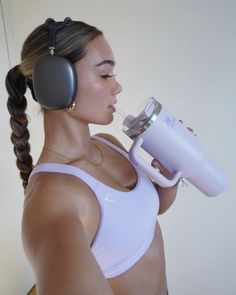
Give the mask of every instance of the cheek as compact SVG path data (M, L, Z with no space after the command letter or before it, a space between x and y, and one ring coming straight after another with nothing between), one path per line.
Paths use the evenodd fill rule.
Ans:
M86 110L90 107L93 108L93 109L96 114L97 109L107 104L108 100L108 95L106 87L103 86L101 82L95 79L91 81L81 81L81 84L78 85L78 90L76 99L78 104Z
M78 99L86 98L89 99L89 100L98 98L100 94L104 94L106 90L99 78L95 77L93 77L87 78L89 77L83 78L83 77L80 79L78 79L78 90L77 95Z
M95 118L99 120L101 120L99 118L104 115L104 107L106 107L107 101L107 96L106 89L102 84L101 82L96 79L85 79L87 80L80 79L82 80L78 80L78 87L76 99L76 105L78 105L78 113L77 113L81 119L87 120L91 123Z

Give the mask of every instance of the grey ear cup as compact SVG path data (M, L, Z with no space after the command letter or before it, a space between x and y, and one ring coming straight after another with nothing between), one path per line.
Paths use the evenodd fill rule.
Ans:
M73 64L67 59L63 57L54 55L54 51L56 46L56 33L61 30L72 21L70 18L65 18L64 22L55 22L52 18L48 18L44 24L45 28L49 30L49 49L50 55L40 58L34 67L32 77L32 83L33 87L32 92L34 94L34 98L38 101L41 106L47 109L64 109L71 106L74 102L77 90L77 79L75 70Z
M37 62L34 68L33 73L33 87L35 96L37 100L41 106L47 109L63 109L69 107L73 102L75 98L77 89L77 80L75 70L73 65L70 61L63 57L49 55L42 58Z

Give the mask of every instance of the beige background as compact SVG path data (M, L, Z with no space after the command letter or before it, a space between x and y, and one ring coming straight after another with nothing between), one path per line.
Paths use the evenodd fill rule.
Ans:
M124 89L118 98L120 107L126 112L132 111L135 106L149 96L155 96L170 111L194 129L210 154L229 174L230 182L225 192L214 198L205 197L192 186L180 188L177 201L167 213L159 218L162 228L165 241L168 279L170 294L177 295L234 295L236 288L235 275L236 269L235 209L236 205L235 190L236 175L235 170L235 158L236 140L235 131L236 121L235 117L236 103L236 38L236 2L232 0L113 0L80 1L72 0L63 1L49 0L1 0L0 29L0 101L1 139L0 160L2 171L0 181L0 294L9 295L24 295L33 283L34 279L31 269L24 255L21 244L20 228L23 200L23 194L9 138L8 114L6 110L6 93L4 87L4 78L9 67L19 62L20 50L23 41L33 28L50 16L60 21L66 16L95 25L103 30L114 51L117 61L116 73ZM42 143L42 120L38 107L29 96L29 106L32 152L36 159ZM122 119L117 114L112 125L102 128L92 127L92 132L102 131L115 133L128 148L131 142L121 131Z

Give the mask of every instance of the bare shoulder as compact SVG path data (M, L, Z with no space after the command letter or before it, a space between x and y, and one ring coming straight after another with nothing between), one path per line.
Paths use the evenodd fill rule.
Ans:
M70 228L76 228L77 232L85 235L88 242L92 241L97 229L99 222L99 206L95 196L91 189L81 180L73 176L62 174L52 173L38 176L36 174L36 179L32 179L33 184L26 195L26 200L24 208L22 228L23 240L29 251L41 243L44 238L52 237L46 235L46 233L55 233L59 231L62 233L70 224Z
M96 287L99 295L109 295L113 294L100 269L91 251L90 246L98 227L99 219L97 204L93 202L94 198L93 192L80 180L68 175L62 174L47 174L36 180L35 188L28 192L30 194L25 204L23 220L23 228L22 233L24 248L34 270L36 276L37 294L43 295L64 294L71 294L92 295Z
M105 139L106 140L112 143L123 150L126 151L126 149L120 141L114 136L110 134L106 133L99 133L95 135Z
M90 245L96 233L98 227L100 215L99 207L96 199L92 191L79 179L69 175L52 173L54 174L41 174L31 179L31 183L35 181L34 185L28 192L29 196L25 203L22 226L22 235L24 248L36 275L37 285L37 294L77 294L80 289L80 294L84 294L88 295L92 294L91 290L91 275L98 287L98 294L112 294L94 257L90 248Z

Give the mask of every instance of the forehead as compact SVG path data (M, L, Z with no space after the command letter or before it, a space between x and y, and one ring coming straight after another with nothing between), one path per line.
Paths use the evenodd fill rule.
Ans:
M90 65L95 66L100 63L104 60L110 60L115 62L114 56L110 46L106 40L103 36L99 36L93 40L87 45L86 50L87 51L85 56L84 57L79 63L85 63L88 65Z

